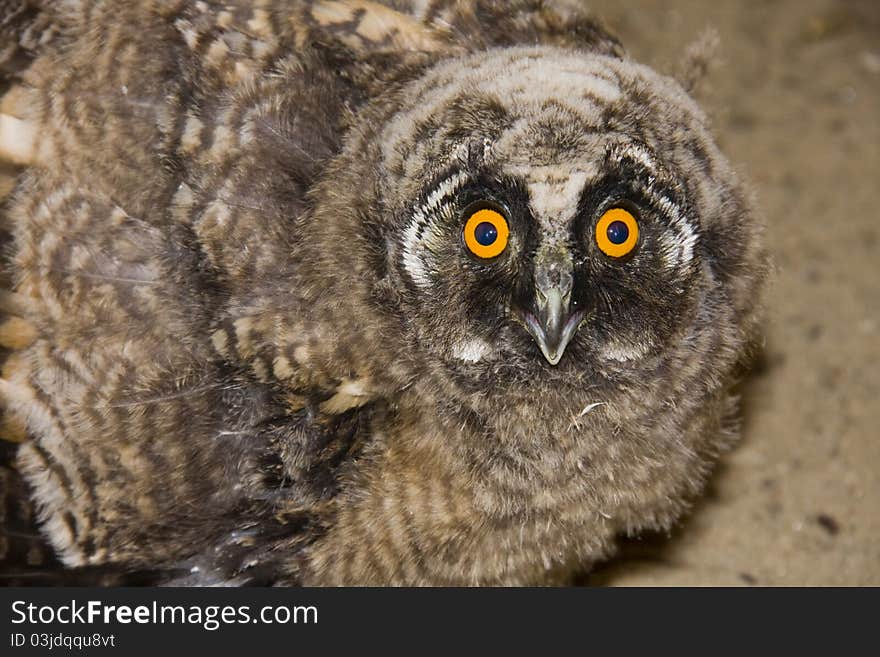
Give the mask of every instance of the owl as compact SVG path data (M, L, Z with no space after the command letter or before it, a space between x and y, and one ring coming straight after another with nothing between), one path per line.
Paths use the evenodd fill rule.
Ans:
M713 140L706 118L681 84L637 63L577 2L468 0L186 0L31 2L2 5L15 38L2 56L6 78L0 153L22 167L2 210L7 246L2 394L7 422L20 425L24 441L5 449L6 570L26 579L26 555L42 548L59 577L110 583L334 585L562 585L613 553L615 536L671 526L698 492L717 456L735 435L734 386L754 341L766 256L746 192Z

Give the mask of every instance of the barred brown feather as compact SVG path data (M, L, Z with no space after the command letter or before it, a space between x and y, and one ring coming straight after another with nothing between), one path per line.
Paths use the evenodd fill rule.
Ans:
M81 0L29 18L52 26L52 38L30 47L16 106L0 145L28 163L5 213L14 239L10 261L21 322L8 328L18 365L4 374L1 396L30 433L16 460L44 535L64 567L102 582L251 583L362 584L559 584L612 552L615 533L668 527L698 491L713 461L731 438L731 386L753 335L765 256L741 186L713 142L705 117L678 84L634 62L575 2L298 0L105 2ZM523 317L540 301L535 290L556 267L569 267L571 305L584 309L562 360L546 361ZM512 228L508 252L494 263L478 262L462 250L462 213L468 202L488 200L506 212ZM643 239L632 259L612 264L589 244L595 213L614 200L641 214Z

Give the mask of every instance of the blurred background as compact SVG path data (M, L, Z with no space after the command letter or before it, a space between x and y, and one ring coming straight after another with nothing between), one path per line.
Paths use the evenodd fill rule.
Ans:
M743 434L741 443L721 462L704 498L669 536L646 536L625 541L622 555L590 576L589 584L619 585L880 585L880 226L880 0L738 0L715 1L589 0L590 7L621 38L632 57L668 74L677 71L684 50L711 26L721 35L720 47L696 95L711 117L720 145L754 192L756 210L764 217L776 272L766 296L766 343L755 372L743 385Z

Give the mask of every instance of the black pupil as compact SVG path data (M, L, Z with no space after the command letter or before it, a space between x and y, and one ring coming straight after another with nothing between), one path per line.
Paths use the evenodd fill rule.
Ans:
M491 222L481 222L476 226L474 234L476 241L483 246L490 246L497 240L498 234L497 228Z
M627 239L629 235L629 230L627 225L623 221L614 221L607 227L607 236L610 242L618 245L624 243Z

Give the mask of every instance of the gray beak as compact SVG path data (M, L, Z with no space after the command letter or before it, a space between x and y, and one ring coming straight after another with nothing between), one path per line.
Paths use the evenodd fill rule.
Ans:
M535 263L535 312L524 313L524 323L550 365L556 365L561 359L567 346L576 332L584 316L582 311L571 312L571 295L573 283L573 267L570 255L565 251L558 251L552 254L545 253L538 256Z

